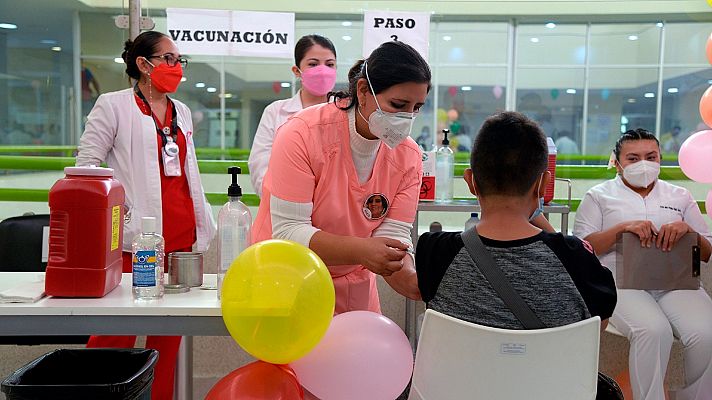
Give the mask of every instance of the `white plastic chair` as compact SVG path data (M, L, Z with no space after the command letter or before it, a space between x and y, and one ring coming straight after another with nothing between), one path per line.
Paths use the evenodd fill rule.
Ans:
M600 318L596 317L565 326L535 330L508 330L483 326L463 321L432 310L427 309L418 346L409 400L461 400L465 399L502 400L530 399L555 400L594 400L596 395L599 348Z

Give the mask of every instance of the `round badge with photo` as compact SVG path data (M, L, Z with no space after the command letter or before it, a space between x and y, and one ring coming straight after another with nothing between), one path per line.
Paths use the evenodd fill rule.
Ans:
M175 157L179 155L179 146L176 144L171 136L167 136L167 141L163 149L166 156L171 157Z
M364 202L362 209L365 217L370 220L379 220L385 217L388 211L389 207L389 203L385 195L381 193L375 193L368 196Z

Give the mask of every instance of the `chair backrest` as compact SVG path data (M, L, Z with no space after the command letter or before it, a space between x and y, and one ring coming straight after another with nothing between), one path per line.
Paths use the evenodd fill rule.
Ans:
M600 317L595 317L565 326L535 330L510 330L494 328L466 322L432 310L427 310L420 336L409 400L485 399L490 400L530 399L563 400L592 400L596 397L600 326Z
M43 240L44 236L43 232L45 227L49 227L49 214L38 214L36 215L19 216L5 219L0 222L0 271L13 272L43 272L46 268L47 262L42 260Z

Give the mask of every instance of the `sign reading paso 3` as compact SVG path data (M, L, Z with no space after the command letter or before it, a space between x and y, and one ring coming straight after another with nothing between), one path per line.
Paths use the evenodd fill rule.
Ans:
M295 19L294 13L281 13L175 8L166 8L168 34L174 41L183 54L288 58L292 57L294 45Z
M366 11L364 15L363 50L363 57L368 57L374 49L385 42L393 40L401 41L415 48L426 61L428 59L430 14L426 13L402 12L374 11Z

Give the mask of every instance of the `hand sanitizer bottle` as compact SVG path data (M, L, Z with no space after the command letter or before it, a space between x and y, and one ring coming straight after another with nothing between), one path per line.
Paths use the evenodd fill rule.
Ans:
M161 299L164 294L164 258L165 245L163 237L156 232L156 217L141 217L141 223L142 231L133 239L132 246L132 259L133 297L137 300L152 300Z
M453 188L454 166L454 154L449 145L448 135L449 131L448 129L443 129L442 131L444 135L442 142L442 146L437 149L436 156L436 175L435 182L436 186L435 197L436 202L442 202L447 203L453 201Z
M241 187L237 184L237 176L242 171L238 166L228 167L228 174L232 174L232 182L228 189L228 197L229 201L220 209L218 217L218 285L217 295L219 300L221 296L222 284L226 274L232 263L239 254L250 245L250 230L252 222L252 217L249 208L239 200L242 195Z

